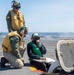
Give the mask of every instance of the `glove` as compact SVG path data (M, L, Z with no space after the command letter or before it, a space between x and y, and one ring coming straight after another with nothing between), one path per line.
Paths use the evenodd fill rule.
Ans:
M23 44L18 48L21 50L22 50L26 49L26 45L24 44Z
M24 59L22 58L20 58L23 63L24 63Z
M45 57L41 57L40 60L46 60L46 58Z
M36 40L36 42L39 48L40 46L41 48L41 44L40 40Z

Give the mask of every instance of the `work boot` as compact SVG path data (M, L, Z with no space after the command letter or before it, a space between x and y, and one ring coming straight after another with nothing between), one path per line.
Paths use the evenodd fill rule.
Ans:
M6 67L5 64L8 63L8 60L3 57L1 57L1 67L4 67L2 68Z

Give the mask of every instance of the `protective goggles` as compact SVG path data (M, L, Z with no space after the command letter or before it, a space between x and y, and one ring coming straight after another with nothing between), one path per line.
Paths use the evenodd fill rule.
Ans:
M20 9L20 7L13 7L16 9Z
M35 36L31 38L33 38L33 40L40 40L40 37Z

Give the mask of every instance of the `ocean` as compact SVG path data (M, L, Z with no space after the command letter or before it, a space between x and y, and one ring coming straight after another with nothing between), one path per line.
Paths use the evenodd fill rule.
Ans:
M38 32L41 37L48 37L57 38L66 37L70 37L74 38L74 32L64 32L66 33L62 32ZM0 32L0 37L4 37L9 33L6 32ZM26 37L30 37L33 33L34 32L29 32Z

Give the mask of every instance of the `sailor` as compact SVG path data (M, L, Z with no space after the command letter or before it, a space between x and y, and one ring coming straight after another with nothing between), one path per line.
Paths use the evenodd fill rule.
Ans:
M16 2L15 0L11 2L13 3L12 6L12 10L9 10L8 14L7 12L6 20L7 24L8 32L16 31L21 27L24 25L25 27L25 21L24 16L21 11L18 10L21 8L21 4L18 2Z
M21 27L18 31L15 31L8 33L4 40L2 44L3 53L4 57L1 58L1 67L5 67L5 64L9 62L13 67L18 68L22 68L24 65L24 61L23 57L26 47L25 43L23 43L22 39L27 36L25 35L29 32L28 31L27 27L23 27L25 26Z
M36 68L41 70L47 72L50 65L50 64L44 62L36 61L37 60L46 60L46 58L42 56L45 54L46 54L46 49L44 45L40 42L40 35L37 33L33 33L31 37L31 39L32 41L27 44L27 53L29 58L30 64L36 67Z

